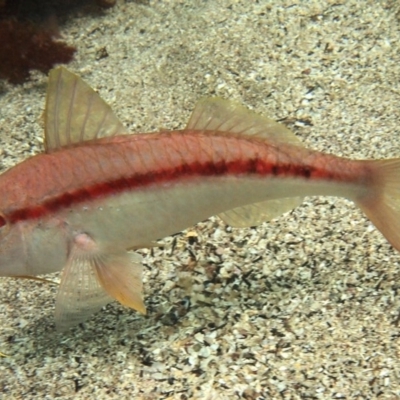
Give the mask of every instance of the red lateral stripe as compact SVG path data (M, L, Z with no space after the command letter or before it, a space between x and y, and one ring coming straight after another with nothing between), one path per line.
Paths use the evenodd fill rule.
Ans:
M39 204L15 210L8 214L6 218L10 223L39 218L77 204L99 199L112 195L125 192L131 190L165 182L169 182L196 176L213 177L232 175L241 175L245 174L263 176L287 177L324 180L337 179L342 179L323 169L314 168L289 164L273 164L257 159L214 163L210 162L202 163L183 164L175 168L154 170L143 174L134 174L130 176L96 184L67 192L44 201Z

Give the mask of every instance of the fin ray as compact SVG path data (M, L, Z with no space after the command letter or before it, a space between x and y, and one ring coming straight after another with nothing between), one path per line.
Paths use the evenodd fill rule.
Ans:
M267 139L273 140L280 143L289 143L295 145L301 145L300 140L285 126L266 117L261 116L237 103L219 98L206 98L201 100L197 103L188 123L186 129L194 130L215 131L223 131L238 134L254 136L258 136Z
M255 226L273 219L283 214L292 210L303 202L303 198L295 197L297 198L287 198L275 200L270 200L232 209L218 215L224 222L233 227L242 228L244 227Z
M113 112L108 104L87 84L78 76L62 67L58 67L50 71L46 100L45 113L45 141L46 151L50 152L62 147L72 145L97 138L112 136L126 132L125 128Z
M106 292L123 305L131 308L143 314L147 313L142 298L142 268L141 257L137 254L131 253L117 254L107 254L97 259L95 265L99 281Z
M57 295L55 317L57 330L63 331L88 319L94 313L113 300L104 290L97 278L95 270L93 269L89 259L83 256L72 254L66 266L63 271L59 290Z
M72 326L85 321L92 314L98 311L105 305L115 299L123 305L134 309L142 313L146 312L142 297L142 257L135 253L128 253L124 250L113 250L109 251L101 246L86 233L78 233L74 238L67 264L63 271L59 290L56 302L56 326L58 330L66 330Z

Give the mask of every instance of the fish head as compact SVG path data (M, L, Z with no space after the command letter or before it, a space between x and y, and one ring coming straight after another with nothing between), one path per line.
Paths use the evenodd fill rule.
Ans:
M9 223L0 213L0 276L31 276L49 273L61 270L65 264L67 259L68 240L64 230L61 227L59 221L46 221L38 220L22 221L14 223Z

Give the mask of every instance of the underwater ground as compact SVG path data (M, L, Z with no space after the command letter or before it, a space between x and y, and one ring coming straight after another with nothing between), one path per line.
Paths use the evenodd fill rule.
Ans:
M400 399L400 256L352 203L338 198L307 198L300 207L276 220L251 229L231 229L214 217L174 237L161 240L163 247L141 251L145 256L145 300L149 315L142 316L113 302L83 325L63 334L55 333L53 314L57 286L40 282L0 278L0 351L8 356L0 358L0 399L13 399L209 399ZM216 96L236 101L286 124L309 148L358 159L400 157L400 7L396 1L234 1L127 1L118 0L114 7L89 14L78 9L58 22L62 41L77 47L74 60L67 66L100 92L131 132L183 128L198 98ZM3 170L44 149L42 115L47 78L43 73L33 71L31 79L20 85L0 82L0 166Z

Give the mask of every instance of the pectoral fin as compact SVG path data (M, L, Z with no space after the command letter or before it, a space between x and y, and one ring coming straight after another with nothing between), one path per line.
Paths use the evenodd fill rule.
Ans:
M56 301L56 309L55 314L57 330L63 331L88 319L90 315L98 311L105 305L115 299L125 305L145 314L145 308L141 294L142 288L141 273L142 269L141 262L141 257L135 254L131 255L125 252L117 252L103 251L89 235L82 233L75 237L67 264L63 271L59 290Z
M63 331L88 319L94 313L100 310L103 306L112 301L112 299L103 289L97 277L96 270L93 264L93 260L88 257L79 257L73 254L69 260L63 271L60 285L56 301L55 317L57 330Z

